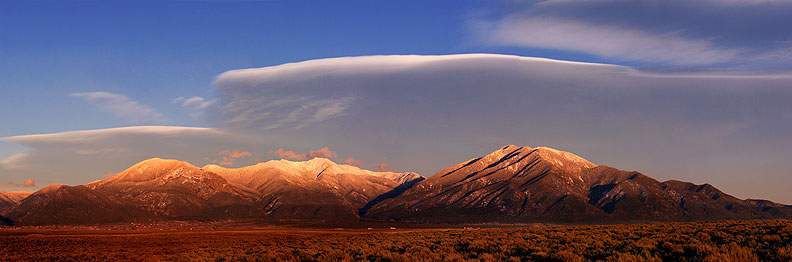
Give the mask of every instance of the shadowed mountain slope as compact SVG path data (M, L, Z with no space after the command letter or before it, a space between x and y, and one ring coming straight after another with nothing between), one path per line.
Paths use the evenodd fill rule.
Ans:
M10 210L4 215L16 225L77 224L91 224L132 221L136 218L148 217L146 213L113 197L107 196L97 192L85 186L78 186L52 185L36 192L21 201L19 205Z
M573 154L545 147L532 148L509 145L483 157L469 160L448 168L410 188L398 196L381 201L366 212L366 216L373 219L427 222L510 222L539 221L580 222L611 222L647 220L654 221L679 221L792 217L792 208L770 202L740 200L722 192L708 184L700 185L676 181L661 182L637 172L620 170L606 166L599 166Z

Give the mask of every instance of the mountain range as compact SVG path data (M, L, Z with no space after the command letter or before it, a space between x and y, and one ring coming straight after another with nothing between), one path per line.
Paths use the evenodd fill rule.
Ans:
M547 222L600 223L643 221L684 221L777 218L792 218L792 207L765 200L741 200L727 194L708 184L700 185L673 180L661 182L635 171L626 171L602 165L597 165L571 153L545 147L532 148L508 145L485 156L472 159L447 168L428 178L413 173L375 172L321 158L303 161L274 160L240 168L227 168L215 165L208 165L200 168L179 160L153 159L145 160L109 178L80 186L52 185L31 194L0 192L0 223L11 225L93 224L139 221L254 219L315 221L395 221L420 223Z

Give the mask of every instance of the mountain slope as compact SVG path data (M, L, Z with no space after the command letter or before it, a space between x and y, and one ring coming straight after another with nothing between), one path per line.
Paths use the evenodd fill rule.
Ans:
M139 218L146 217L145 213L114 198L96 192L85 186L78 186L52 185L35 192L21 201L18 205L7 212L6 217L16 225L72 224L89 224L128 221L132 218Z
M396 188L402 184L424 178L414 173L375 172L348 165L340 165L323 158L315 158L309 161L298 162L285 160L274 160L247 167L231 169L213 165L205 166L204 169L216 173L230 181L240 184L258 191L263 200L266 212L274 218L309 219L357 219L359 209L377 197Z
M139 163L112 177L82 186L51 185L32 194L7 212L6 217L18 225L73 224L88 224L155 220L190 219L202 220L232 218L263 217L267 216L257 205L258 196L255 191L230 183L221 177L181 161L157 159L150 159Z
M310 161L296 162L283 160L271 161L248 167L233 169L211 166L199 168L182 161L155 158L143 161L109 178L81 186L53 185L37 191L13 206L3 216L18 225L71 224L84 224L160 220L206 220L252 218L341 220L358 219L358 210L371 200L406 183L423 177L412 173L374 172L347 165L338 165L327 159L316 158Z
M599 166L570 153L544 147L532 148L509 145L485 156L467 161L448 168L410 188L397 197L385 200L369 209L365 215L370 218L436 222L479 222L562 221L575 222L652 220L657 221L675 221L766 218L789 216L790 208L772 203L763 205L777 212L764 211L757 203L737 199L720 191L709 185L698 185L675 181L660 182L640 173L620 170L606 166Z
M186 219L197 218L257 217L267 216L257 206L256 202L260 199L256 192L245 187L230 182L214 173L199 168L182 161L159 159L155 158L141 162L118 174L107 179L88 184L87 186L100 193L119 199L125 203L147 211L159 217Z

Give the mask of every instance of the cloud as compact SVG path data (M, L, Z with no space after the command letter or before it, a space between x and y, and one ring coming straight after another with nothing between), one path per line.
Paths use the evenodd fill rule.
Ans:
M337 154L336 152L328 149L328 147L324 147L317 150L310 150L307 157L312 158L318 157L321 158L334 158L338 155Z
M30 178L28 178L21 184L16 184L13 182L7 182L6 185L9 186L14 186L18 188L35 187L36 185L36 183L34 179ZM2 192L1 190L0 192Z
M7 158L0 160L0 167L10 170L16 170L25 168L26 167L22 164L24 163L26 159L30 157L30 153L19 153L11 156Z
M346 158L343 163L349 165L353 165L359 167L363 167L363 163L361 160L350 157Z
M276 150L270 150L269 153L275 155L276 155L282 159L299 160L303 160L308 158L308 155L299 153L289 150L285 150L282 148L280 148Z
M648 61L672 64L705 65L733 61L740 53L738 49L723 49L715 47L711 41L704 39L687 39L674 33L655 34L634 29L615 26L600 25L550 18L524 18L510 17L502 20L490 30L488 40L492 43L502 45L525 46L576 51L611 58L636 61Z
M123 95L104 92L82 92L80 93L73 93L69 96L80 98L92 103L102 110L108 112L133 124L150 123L159 123L166 122L166 119L158 112L152 108L134 101Z
M18 187L34 187L36 186L36 182L31 178L27 178L29 179L25 180L23 184L19 185L16 186Z
M245 157L251 157L252 155L252 153L248 152L243 152L235 151L230 154L230 157L234 158Z
M639 1L629 0L586 1L551 0L547 1L515 1L472 19L470 25L478 42L489 45L522 47L569 51L593 55L617 61L637 61L652 65L672 65L690 66L713 65L730 68L789 68L792 64L792 58L785 56L772 56L790 47L784 43L792 40L792 34L784 25L792 23L792 1L759 1L736 0L728 1L706 0L702 1L662 0Z
M334 158L338 155L336 152L331 150L327 147L325 147L315 150L310 150L309 153L298 153L294 151L289 150L285 150L282 148L275 150L270 150L269 153L278 156L282 159L301 160L312 158Z
M202 110L212 105L214 102L213 100L209 101L207 101L203 98L201 97L195 96L193 97L188 98L182 97L178 97L173 100L174 103L178 103L182 105L183 107L192 109L197 110Z
M213 163L217 163L223 166L231 166L235 164L238 158L250 158L254 156L251 152L235 150L231 151L232 150L225 150L220 152L215 155L216 157L220 157L220 159L215 159L210 162ZM249 161L245 161L249 164L254 164ZM207 157L206 160L210 160ZM259 160L255 163L260 162Z
M623 66L490 54L465 54L440 56L375 56L322 59L261 68L235 70L224 73L217 78L217 107L223 119L236 119L236 122L212 121L217 127L247 134L269 134L277 143L268 148L307 148L320 144L370 163L385 160L393 165L430 176L446 167L494 151L493 142L533 146L549 146L574 152L594 162L642 172L660 179L677 179L714 184L738 196L773 197L736 171L720 168L762 165L761 180L789 185L781 178L788 174L781 159L792 155L792 93L792 76L789 72L741 71L649 71ZM302 128L277 128L262 130L276 119L288 118L289 111L270 111L272 103L297 107L309 99L285 99L302 97L331 100L355 97L346 103L342 115L310 124ZM274 152L287 159L307 158L306 153L283 150ZM269 112L266 118L250 112ZM792 201L792 194L777 193L781 195Z
M385 162L383 162L375 165L375 170L378 171L382 172L386 171L390 171L392 168L392 167L389 163Z
M187 109L190 110L190 114L194 117L200 118L205 116L207 112L206 111L210 109L216 102L215 100L208 100L208 102L205 98L194 96L189 98L183 97L178 97L173 99L172 103L178 104Z
M299 63L273 67L255 69L233 70L222 74L214 81L218 87L220 116L212 119L215 124L229 128L254 128L260 130L285 129L289 130L300 129L322 122L344 116L349 108L357 99L354 94L346 94L342 96L333 96L329 97L325 95L329 90L322 88L321 77L322 73L298 76L313 83L315 92L293 92L288 84L284 85L276 82L284 76L294 76L292 69L300 68Z
M252 153L244 151L241 152L237 150L232 151L230 150L225 150L216 154L217 156L221 156L233 158L246 157L251 157L252 155Z

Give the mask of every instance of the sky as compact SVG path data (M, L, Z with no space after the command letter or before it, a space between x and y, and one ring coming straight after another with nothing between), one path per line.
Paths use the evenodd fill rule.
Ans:
M84 184L110 176L142 160L154 157L181 159L198 166L209 164L237 167L274 159L304 160L319 156L373 170L414 171L428 177L451 165L486 154L504 145L547 146L575 153L595 163L643 173L662 181L671 179L711 184L740 198L762 198L792 205L792 174L787 166L792 153L792 66L792 1L762 0L629 1L625 0L471 1L453 1L33 1L0 1L0 191L33 191L50 184Z

